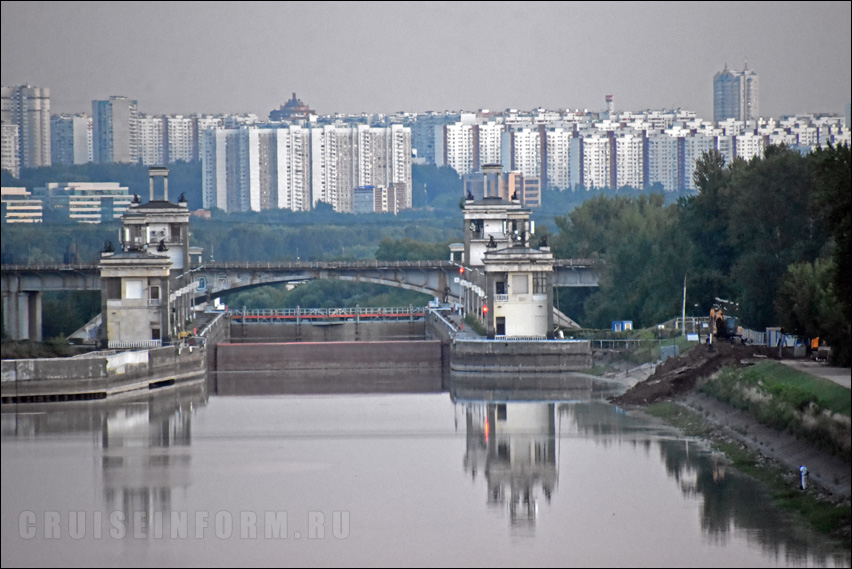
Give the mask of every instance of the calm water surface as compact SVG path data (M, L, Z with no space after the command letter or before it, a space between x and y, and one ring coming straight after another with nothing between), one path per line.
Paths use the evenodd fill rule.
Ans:
M447 393L304 396L208 396L204 385L139 401L100 406L90 404L2 414L2 564L82 566L278 565L671 566L849 566L850 554L791 524L770 503L759 485L727 468L718 455L639 414L627 414L590 394L526 394L521 402L499 394L465 392L463 399Z

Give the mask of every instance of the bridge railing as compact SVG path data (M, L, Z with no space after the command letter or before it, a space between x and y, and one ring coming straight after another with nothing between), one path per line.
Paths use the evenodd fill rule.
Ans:
M131 348L136 349L157 348L162 347L162 340L153 340L131 341L110 340L108 343L108 348L113 349L124 349Z
M286 262L210 262L193 266L193 269L225 270L230 269L265 269L269 270L316 269L354 269L377 268L458 268L458 263L446 260L398 261L362 260L360 261L308 261ZM2 271L91 271L98 270L99 265L95 263L64 264L60 263L16 264L3 263ZM591 259L554 259L554 267L593 267L598 263Z
M425 317L427 307L363 307L329 308L305 308L255 309L247 310L233 309L228 311L233 321L241 322L266 323L312 321L355 321L363 319L368 321L377 320L390 320L421 319Z
M68 264L50 263L28 264L9 264L5 263L0 266L3 272L10 271L8 272L53 271L93 271L98 270L98 263L80 264Z
M449 261L436 260L416 261L392 261L367 260L363 261L321 261L299 262L220 262L206 263L200 267L210 270L230 270L237 269L256 270L260 269L267 270L336 270L347 269L360 270L374 268L378 269L391 268L456 268L455 264Z

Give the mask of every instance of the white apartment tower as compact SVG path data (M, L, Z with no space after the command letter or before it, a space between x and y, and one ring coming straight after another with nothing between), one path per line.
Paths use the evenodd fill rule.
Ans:
M406 208L411 207L411 133L409 128L399 125L380 128L363 125L351 126L330 125L314 128L292 125L272 128L244 127L237 129L210 129L203 133L203 189L204 207L214 207L229 211L258 211L271 208L284 208L296 211L311 209L320 201L330 204L337 212L352 212L354 188L369 185L387 187L393 186L396 192L404 192L396 201Z
M611 165L610 161L611 155L611 145L609 137L597 134L582 138L582 163L583 169L582 184L586 189L597 188L604 188L610 186Z
M31 168L51 165L50 106L50 89L37 87L29 85L22 86L2 86L2 106L0 106L0 118L3 124L13 124L18 126L18 155L20 167Z
M678 138L664 133L650 135L648 141L648 180L650 184L660 183L665 191L676 191L678 183L678 149Z
M644 185L644 137L640 134L628 133L616 138L616 179L617 187L631 186L636 189L642 189Z
M195 140L195 131L193 118L178 115L164 117L165 141L164 156L167 163L173 163L178 161L191 162L194 158L194 152L196 152L197 144Z
M139 155L141 163L147 166L161 166L166 164L165 155L166 142L164 117L160 116L141 115L138 120L139 140Z
M547 130L545 134L547 151L546 159L547 177L545 181L548 188L564 190L572 188L571 177L571 155L570 151L572 143L577 143L573 136L573 130L560 127L556 127Z
M217 208L226 211L259 211L267 209L285 208L297 211L310 209L310 142L308 130L295 125L283 128L261 129L254 127L242 127L238 129L211 129L204 131L203 182L203 204L205 208Z
M140 160L139 137L139 119L137 102L122 96L111 96L109 100L93 100L93 157L95 163L125 162L136 163Z
M2 122L2 142L0 142L0 168L10 173L16 178L20 176L20 166L19 129L17 124L6 123Z

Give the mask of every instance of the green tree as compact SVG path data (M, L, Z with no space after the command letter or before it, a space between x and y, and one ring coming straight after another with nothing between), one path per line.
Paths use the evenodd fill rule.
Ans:
M401 240L394 240L388 237L386 237L381 240L375 254L376 260L391 261L439 260L448 258L448 245L445 243L423 243L410 238L405 238Z
M736 248L730 241L729 228L730 208L734 198L730 185L731 169L726 167L723 155L715 149L706 153L696 164L693 180L700 193L680 200L678 204L681 227L690 245L690 256L687 288L705 313L709 310L715 297L731 298L736 292L729 275L736 258ZM735 161L734 169L744 167L743 161Z
M764 159L753 159L748 166L732 173L731 186L735 194L729 212L728 231L731 243L738 254L729 274L737 285L743 320L752 327L760 329L775 323L775 302L780 284L790 264L816 261L826 240L826 233L818 220L814 199L814 176L806 158L799 153L782 146L774 146L766 149Z
M852 326L852 270L850 266L852 251L852 155L848 144L816 149L809 157L814 169L816 181L815 200L824 229L831 238L830 253L833 263L831 278L831 296L829 300L840 318L836 326L824 334L832 346L832 360L838 365L849 366L852 361Z
M841 318L833 306L833 294L831 279L834 267L831 261L818 260L813 263L802 263L790 265L784 278L780 284L776 301L777 321L787 332L808 338L825 337L839 322Z
M680 292L686 268L683 249L685 241L679 233L677 209L664 206L664 195L648 194L637 198L617 197L599 197L588 200L567 215L556 219L561 231L554 240L558 257L589 258L599 261L600 280L598 290L587 294L584 304L584 315L573 313L585 326L608 327L611 321L617 319L632 319L637 326L649 326L670 318L680 306ZM571 292L565 300L567 306L576 305L574 297L583 296Z

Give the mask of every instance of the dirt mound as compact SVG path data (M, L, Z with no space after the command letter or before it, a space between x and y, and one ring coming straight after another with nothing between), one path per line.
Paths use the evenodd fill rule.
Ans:
M612 403L619 405L645 405L664 400L675 398L692 391L700 379L707 378L723 367L740 367L752 364L757 359L774 357L773 349L763 346L756 346L725 343L719 343L711 345L704 344L696 346L681 356L670 358L656 368L655 373L644 381L637 384L622 395L611 399Z

